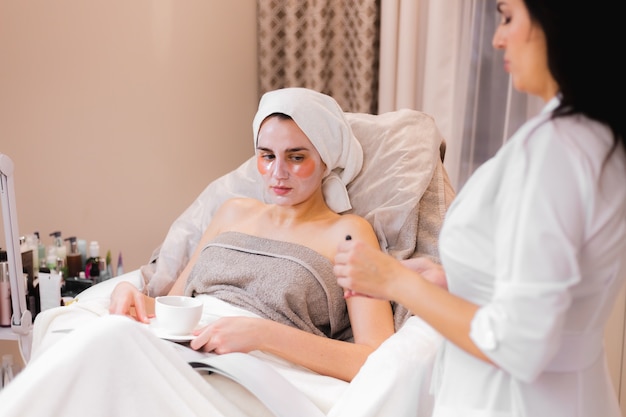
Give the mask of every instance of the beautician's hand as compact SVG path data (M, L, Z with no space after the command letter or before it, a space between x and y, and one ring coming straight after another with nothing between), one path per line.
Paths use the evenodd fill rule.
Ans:
M425 257L418 257L416 258L402 260L401 263L408 268L420 274L429 281L447 290L447 280L445 272L442 266Z
M426 262L412 260L405 264L386 254L374 249L370 246L357 240L352 240L339 243L333 269L337 279L337 283L346 290L344 297L359 295L388 300L395 300L401 287L401 281L420 279L441 279L442 271L438 271L431 265ZM416 268L415 272L412 268Z
M247 353L260 348L263 337L266 333L265 329L265 325L272 325L272 321L264 319L249 317L222 317L202 328L193 332L198 336L189 343L192 349L221 354L235 352Z
M125 315L143 323L149 323L150 316L147 311L146 301L147 297L142 294L135 286L128 282L121 282L116 285L111 295L109 310L111 314Z

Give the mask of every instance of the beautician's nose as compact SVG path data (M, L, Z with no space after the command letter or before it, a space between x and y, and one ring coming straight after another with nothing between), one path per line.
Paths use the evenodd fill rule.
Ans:
M502 33L502 30L500 26L498 26L494 33L493 37L492 38L492 44L493 48L497 49L501 49L504 48L504 37Z

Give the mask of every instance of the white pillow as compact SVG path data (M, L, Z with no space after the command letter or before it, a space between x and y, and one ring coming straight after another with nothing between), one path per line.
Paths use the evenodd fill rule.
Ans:
M348 191L353 208L351 211L364 217L371 223L378 237L382 250L401 260L410 257L416 249L416 242L419 202L432 179L437 164L441 162L439 150L443 140L432 118L426 114L415 110L404 109L377 115L358 113L345 113L355 135L362 145L364 153L364 161L362 171L348 186Z

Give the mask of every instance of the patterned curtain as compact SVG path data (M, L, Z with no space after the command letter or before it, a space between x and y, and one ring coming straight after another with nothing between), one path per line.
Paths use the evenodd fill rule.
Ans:
M376 114L378 106L380 0L257 0L259 96L270 90L287 87L305 87L333 96L345 111Z

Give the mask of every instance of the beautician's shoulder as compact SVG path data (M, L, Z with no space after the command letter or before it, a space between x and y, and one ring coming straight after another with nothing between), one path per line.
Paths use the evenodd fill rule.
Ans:
M535 130L526 139L525 147L532 156L532 161L536 164L546 164L564 166L563 162L577 172L586 167L593 172L601 166L612 146L612 133L608 127L596 121L580 115L569 116L551 119L537 126Z

